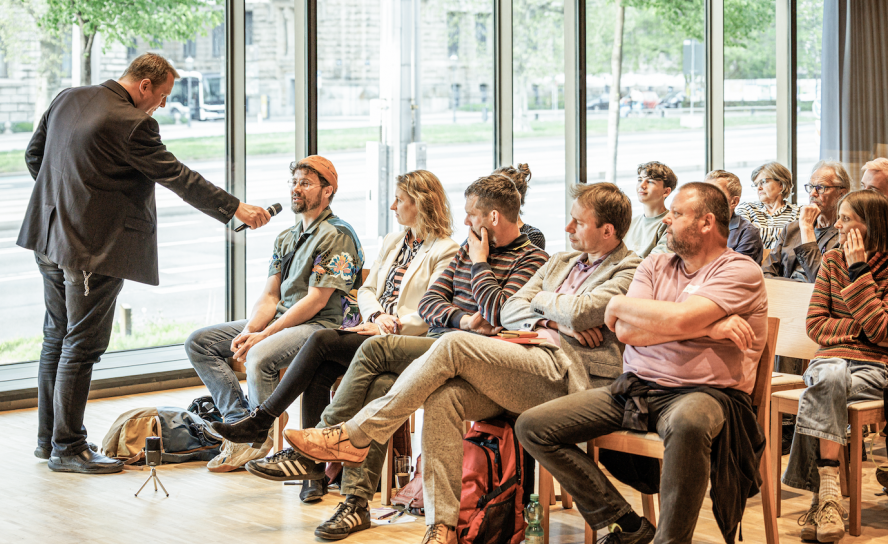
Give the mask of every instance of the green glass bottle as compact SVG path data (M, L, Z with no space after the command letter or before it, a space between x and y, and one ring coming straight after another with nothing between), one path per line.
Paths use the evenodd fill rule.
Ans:
M529 503L524 510L524 517L528 524L525 530L525 544L544 544L544 530L542 526L543 514L543 510L539 502L539 494L531 494Z

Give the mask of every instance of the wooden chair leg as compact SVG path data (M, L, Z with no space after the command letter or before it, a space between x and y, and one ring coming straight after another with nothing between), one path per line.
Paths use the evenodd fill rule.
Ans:
M543 516L542 525L544 532L544 544L549 544L549 526L551 503L549 497L554 497L554 479L547 469L540 464L538 464L537 476L538 480L537 488L540 501L543 511Z
M859 412L855 411L851 413L850 421L851 427L850 469L849 480L850 502L849 531L852 536L860 536L861 532L862 473L862 427L859 421L858 416Z
M563 509L572 509L573 503L571 495L562 487L561 490L561 501Z
M597 540L597 532L592 529L588 524L584 524L585 529L584 534L584 544L596 544Z
M774 495L774 509L776 518L781 516L782 496L780 476L781 472L782 450L782 413L777 409L772 400L770 424L770 438L769 442L774 445L774 453L773 457L770 461L772 465L770 473L772 478Z
M391 439L387 442L387 450L385 460L383 464L383 469L380 481L381 493L381 504L388 507L391 503L392 491L393 460L393 443Z
M646 494L642 494L642 499L643 515L655 527L657 523L656 514L654 503L654 499L653 495Z
M767 544L779 544L779 540L776 517L775 503L775 496L772 488L774 480L773 476L770 472L772 468L771 455L777 455L772 449L769 436L766 436L766 444L759 467L763 481L761 492L764 522L765 522L765 531ZM782 433L780 439L782 440Z
M848 460L848 447L850 444L840 448L839 458L840 466L839 472L841 493L843 497L849 497L849 486L848 484L850 476L850 472Z
M415 411L410 417L409 422L410 420L410 426L409 426L411 434L415 434L416 427L415 420Z
M280 451L283 447L283 439L282 434L284 429L281 423L281 418L279 417L274 420L272 433L273 439L272 453Z

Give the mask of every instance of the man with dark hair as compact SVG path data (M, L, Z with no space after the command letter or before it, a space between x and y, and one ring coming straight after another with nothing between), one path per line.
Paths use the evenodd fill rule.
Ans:
M328 204L338 187L338 176L331 162L321 156L310 156L290 165L291 177L289 184L292 212L302 215L296 225L281 232L275 241L265 288L253 308L250 319L210 326L193 332L185 342L185 351L198 374L209 390L226 423L233 423L244 418L270 396L278 382L279 371L288 366L312 333L323 328L335 328L355 325L354 313L348 300L350 291L360 285L363 255L360 243L352 228L333 214ZM206 465L211 472L228 472L266 455L273 445L270 435L260 447L224 441L221 453ZM227 362L230 357L245 362L249 395L245 397L234 372Z
M287 432L287 440L306 455L318 461L340 460L362 462L371 443L383 443L417 408L424 407L423 430L423 482L428 530L423 543L455 544L460 507L464 421L479 421L507 413L519 413L531 407L574 392L610 383L620 372L622 346L613 333L603 328L605 307L611 298L626 292L640 259L621 242L631 216L631 201L612 183L576 187L567 232L573 251L555 254L502 308L502 326L514 330L535 331L544 345L520 345L463 333L446 334L414 362L394 361L403 372L387 395L372 402L344 424L331 428ZM614 219L617 225L604 221L596 210Z
M662 222L668 211L665 205L666 198L675 190L677 183L677 178L673 171L666 165L656 161L640 164L637 169L638 177L636 192L639 201L643 207L643 213L633 217L625 241L627 246L643 258L652 253L660 253L667 252L665 233L665 226Z
M190 205L225 224L235 217L255 229L267 223L271 216L263 208L242 203L177 160L162 143L158 124L151 115L164 104L178 75L169 63L156 54L138 56L118 81L110 80L99 85L65 89L58 94L38 123L24 156L29 170L36 181L17 243L21 247L33 250L44 284L45 314L38 380L38 441L35 456L49 460L49 469L61 472L100 473L120 472L122 463L93 452L83 422L93 368L107 348L110 340L116 299L126 279L158 286L157 219L155 204L155 183L170 189Z
M747 255L757 263L761 263L763 255L763 245L759 229L743 217L735 213L735 209L739 203L742 192L742 185L739 179L735 174L722 170L713 170L706 175L704 181L720 187L729 200L731 215L727 245L731 249L741 254Z
M729 213L728 201L720 189L705 183L688 183L680 188L666 217L668 245L676 254L651 254L639 266L627 294L612 297L605 313L605 324L626 345L622 375L611 386L575 393L524 412L517 421L516 432L527 451L553 474L579 505L578 510L593 529L609 527L608 544L645 544L654 540L655 528L637 515L593 460L575 445L623 429L657 432L666 442L659 486L662 508L657 533L657 542L691 542L709 476L719 475L720 494L713 496L717 521L729 520L722 532L730 542L750 491L742 481L754 482L759 468L755 453L765 439L755 422L750 399L758 363L767 335L767 299L760 270L756 264L726 247ZM710 467L710 451L735 457ZM728 504L718 501L717 496L729 496ZM723 445L724 436L730 437L730 446Z

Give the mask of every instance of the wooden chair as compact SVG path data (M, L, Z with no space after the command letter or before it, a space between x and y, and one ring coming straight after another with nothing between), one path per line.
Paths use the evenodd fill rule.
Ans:
M861 530L862 484L862 443L863 439L862 426L873 424L884 424L884 401L870 401L853 404L848 407L848 419L851 430L849 447L844 448L840 458L841 469L840 474L842 494L850 497L849 531L852 536L860 536ZM775 393L772 397L771 432L771 441L780 440L780 420L783 413L797 414L799 399L803 389ZM777 518L781 515L781 500L780 461L777 457L774 486L777 498L776 507Z
M663 461L664 443L657 433L643 433L631 431L619 431L595 439L589 443L589 453L597 460L597 449L604 449L656 458ZM781 324L779 319L769 316L767 342L759 360L752 400L757 416L757 420L762 429L767 429L770 404L771 372L778 333ZM763 481L761 493L765 524L766 539L768 544L779 544L779 538L775 516L770 439L766 434L766 442L759 468ZM643 507L645 516L656 525L653 497L649 495L643 495ZM586 525L586 544L593 544L598 536Z
M555 495L554 484L554 477L547 469L537 462L537 480L538 492L540 503L543 509L543 517L542 524L544 531L544 543L549 544L549 530L550 510L551 506L557 504L559 497L564 509L571 509L573 504L572 498L562 486L561 491L561 496Z

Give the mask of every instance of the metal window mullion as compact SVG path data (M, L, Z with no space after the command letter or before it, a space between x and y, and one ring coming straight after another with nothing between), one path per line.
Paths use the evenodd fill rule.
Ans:
M586 10L585 0L564 0L564 56L565 84L564 88L565 120L565 188L564 195L565 217L570 217L571 200L570 189L576 183L587 183L586 80ZM565 234L565 247L570 247L566 232Z
M797 61L796 38L796 0L778 0L776 6L776 19L777 39L776 43L777 93L777 147L776 151L777 161L790 170L794 179L791 201L797 203L799 179L797 169Z
M706 96L705 126L706 146L706 170L723 169L725 165L724 160L724 8L724 0L706 0L705 4Z
M294 0L294 22L292 30L294 34L294 70L295 102L294 106L295 118L295 159L299 160L309 155L317 154L317 110L317 0Z
M244 33L245 5L243 0L226 1L225 16L226 48L226 84L225 187L227 191L242 201L246 200L245 91L245 54ZM246 294L246 231L234 233L235 222L231 221L226 230L226 248L225 318L230 321L244 319L247 311Z
M513 164L513 81L512 4L511 0L493 1L494 35L494 161L494 168Z

